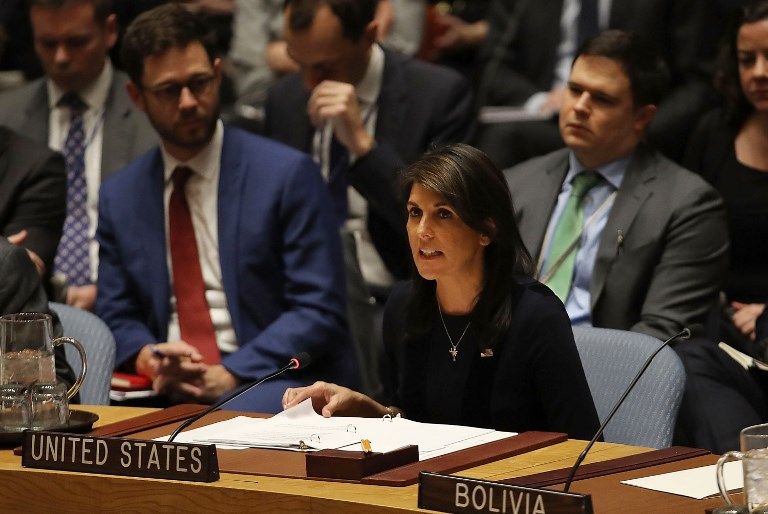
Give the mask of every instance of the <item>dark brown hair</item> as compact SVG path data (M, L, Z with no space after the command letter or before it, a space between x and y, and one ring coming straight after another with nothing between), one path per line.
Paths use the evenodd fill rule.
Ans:
M284 9L291 5L291 11L288 21L289 28L293 31L302 31L307 29L312 25L317 9L326 4L341 23L343 35L354 42L359 41L368 26L374 18L378 0L285 0Z
M725 112L727 121L734 127L740 127L754 108L747 99L741 87L739 69L737 41L739 31L743 25L757 22L768 19L768 0L756 0L748 3L739 10L737 16L733 18L729 24L719 53L718 68L715 74L715 84L718 90L723 94L725 101Z
M483 286L471 315L472 322L484 342L492 344L507 331L511 322L512 310L510 294L520 276L532 276L532 259L523 242L516 224L511 196L503 174L483 152L466 144L452 144L430 151L403 171L401 178L402 195L407 200L413 185L417 184L442 196L468 227L491 238L491 243L485 248ZM422 278L414 268L413 277L413 293L410 300L406 337L417 337L430 329L436 305L435 282Z
M183 48L194 42L200 43L204 48L211 63L216 57L216 48L214 35L202 15L191 11L176 3L169 3L147 11L138 16L127 28L121 48L121 61L126 72L137 87L141 87L144 65L144 59L149 56L160 55L172 48Z
M577 51L574 61L581 55L603 57L616 61L621 64L628 78L633 98L634 105L638 107L651 104L658 105L669 87L670 80L670 73L667 65L653 43L636 33L619 30L607 30L585 41Z

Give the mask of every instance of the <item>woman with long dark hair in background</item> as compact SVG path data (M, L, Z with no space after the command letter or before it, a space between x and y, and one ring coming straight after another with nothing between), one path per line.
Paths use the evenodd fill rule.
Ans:
M730 28L721 50L717 84L725 99L724 107L706 114L691 137L684 164L693 171L699 173L719 191L726 205L731 244L730 272L726 281L724 315L721 321L719 338L744 352L763 359L768 358L768 334L758 334L758 322L768 300L768 211L768 1L761 0L747 3Z

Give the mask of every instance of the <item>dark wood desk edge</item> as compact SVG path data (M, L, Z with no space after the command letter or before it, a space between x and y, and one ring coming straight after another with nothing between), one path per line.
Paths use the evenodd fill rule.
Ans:
M164 409L106 425L97 428L90 432L90 435L115 437L124 436L181 421L189 418L205 410L209 406L196 404L180 404Z
M475 447L457 451L449 454L407 465L363 478L361 483L370 485L403 486L412 485L418 482L418 476L421 471L429 471L439 473L452 473L534 450L566 441L568 435L561 433L530 431L511 437L488 443Z
M671 447L620 458L584 465L578 470L574 479L575 481L598 477L688 459L711 453L704 449L681 447ZM563 468L550 471L522 477L517 477L499 481L506 484L531 487L543 487L558 484L565 483L570 472L571 468Z

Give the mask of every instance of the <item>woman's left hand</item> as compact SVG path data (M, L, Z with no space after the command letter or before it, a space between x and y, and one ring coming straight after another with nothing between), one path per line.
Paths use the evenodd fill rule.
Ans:
M732 317L734 325L739 329L739 331L753 341L756 339L756 321L763 312L765 308L765 304L754 303L749 304L738 302L731 302L734 312Z

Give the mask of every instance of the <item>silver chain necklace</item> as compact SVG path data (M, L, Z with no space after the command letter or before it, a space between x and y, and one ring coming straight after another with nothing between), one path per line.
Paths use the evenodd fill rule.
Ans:
M438 300L437 302L440 318L444 329L447 336L449 340L450 346L449 353L455 363L458 355L458 348L468 329L471 324L471 319L467 324L456 343L454 344L453 340L447 328L440 305Z

